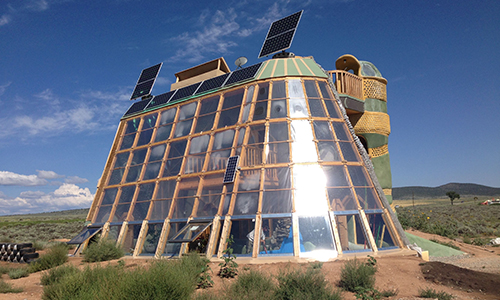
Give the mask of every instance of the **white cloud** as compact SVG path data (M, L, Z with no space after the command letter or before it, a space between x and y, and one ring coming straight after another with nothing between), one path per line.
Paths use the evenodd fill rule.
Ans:
M84 183L88 182L88 179L84 178L81 178L77 176L69 176L65 179L65 183L76 184L80 183Z
M44 179L54 179L66 177L64 175L60 175L53 171L36 170L38 174L38 177Z
M3 26L7 24L11 21L12 17L9 15L5 14L0 17L0 26Z
M82 208L90 207L94 197L88 188L81 188L74 184L69 184L65 183L53 192L47 194L39 191L23 192L17 197L13 198L9 198L0 194L0 215L24 213L32 213Z
M49 7L49 3L45 0L31 0L26 4L25 9L39 12L47 10Z
M0 185L19 186L38 186L47 185L48 181L42 178L40 178L36 175L22 175L7 171L0 171Z
M8 82L2 85L0 85L0 96L1 96L5 93L6 89L10 86L12 82ZM1 18L0 20L0 27L1 25Z
M156 82L155 80L155 85L164 86L171 85L172 83L172 81L165 77L157 77Z

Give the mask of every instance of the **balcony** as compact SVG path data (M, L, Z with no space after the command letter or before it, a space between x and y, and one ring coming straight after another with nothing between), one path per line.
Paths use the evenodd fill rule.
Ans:
M362 78L358 76L348 72L340 70L336 70L332 71L328 71L328 72L332 79L339 94L343 94L362 100L364 99L363 94L363 83Z

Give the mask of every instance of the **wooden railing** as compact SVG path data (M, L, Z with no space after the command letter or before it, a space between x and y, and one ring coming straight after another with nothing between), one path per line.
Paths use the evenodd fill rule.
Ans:
M343 94L351 96L361 100L363 100L363 87L362 78L358 76L348 72L340 70L336 70L328 72L332 79L339 94Z

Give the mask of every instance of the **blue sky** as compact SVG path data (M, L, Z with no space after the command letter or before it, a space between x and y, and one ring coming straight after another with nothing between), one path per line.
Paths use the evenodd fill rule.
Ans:
M496 1L370 1L366 0L252 1L146 1L124 0L81 1L61 0L2 0L0 6L0 119L2 126L0 133L0 214L49 211L89 206L111 147L119 120L131 103L128 99L142 69L161 62L165 62L152 93L157 95L169 90L177 72L222 56L234 70L233 62L240 56L247 56L249 65L264 60L257 57L271 22L300 10L305 10L290 51L301 56L313 56L324 69L334 69L335 60L345 53L375 64L388 81L388 106L392 131L389 142L394 187L409 186L437 186L451 182L473 183L500 187L500 2Z

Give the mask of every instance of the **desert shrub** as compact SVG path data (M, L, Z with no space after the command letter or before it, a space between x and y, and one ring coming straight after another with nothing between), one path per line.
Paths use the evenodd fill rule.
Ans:
M54 268L53 268L41 275L41 284L44 285L48 285L59 282L63 277L69 276L78 272L79 272L78 268L72 265L65 265Z
M14 268L9 270L8 275L10 279L17 279L29 276L29 272L28 269L23 267L24 268Z
M259 272L250 270L252 271L241 273L237 279L229 288L226 293L226 299L269 299L274 292L275 286L270 278Z
M274 299L322 299L341 300L341 294L340 290L336 290L332 291L328 286L323 275L316 269L309 268L304 272L299 270L280 273L277 277L278 283L274 295Z
M10 270L10 268L6 266L1 266L0 264L0 276L3 274L7 274Z
M473 245L482 246L483 246L489 243L490 239L486 238L475 238L472 242Z
M443 291L439 292L438 292L431 288L426 288L428 289L423 289L419 290L419 296L423 298L429 298L441 300L450 300L454 298L454 296Z
M323 262L316 261L318 262L314 262L309 265L309 268L316 269L321 269L323 265Z
M65 263L68 259L68 249L67 245L63 243L59 243L51 247L47 252L47 253L42 256L34 262L30 264L29 269L31 273L49 269L56 267Z
M218 275L223 278L235 278L238 273L238 265L235 260L237 255L233 254L233 249L231 246L233 242L233 235L229 235L231 236L226 239L227 248L223 251L224 255L223 257L222 257L224 261L219 264L220 268Z
M23 290L19 288L13 288L12 285L9 284L5 282L1 279L0 280L0 293L21 293Z
M92 268L88 267L84 270L64 277L58 282L44 286L43 299L124 299L190 299L197 285L197 281L203 262L199 256L189 256L177 261L160 260L152 262L149 268L141 268L129 269L118 266L109 265L105 267L97 266Z
M45 249L47 245L47 242L37 240L33 242L33 249L34 247L36 251L39 251Z
M116 245L115 242L108 240L102 240L98 242L90 244L82 253L84 257L83 262L97 262L110 260L117 259L124 256L124 250Z
M341 270L339 286L345 290L352 292L356 292L356 289L362 288L365 289L373 289L375 282L375 274L377 270L376 267L376 261L372 258L368 262L364 263L356 259L346 261Z

